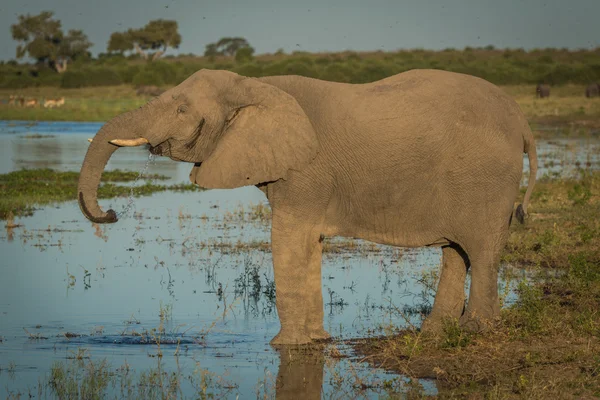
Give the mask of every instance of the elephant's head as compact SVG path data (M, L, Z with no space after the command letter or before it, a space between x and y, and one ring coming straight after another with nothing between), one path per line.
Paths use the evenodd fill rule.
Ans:
M174 160L194 163L190 176L191 181L205 188L232 188L285 179L290 169L302 169L315 157L318 145L316 134L307 116L294 97L274 86L253 78L245 78L229 71L200 70L179 85L165 92L138 109L119 115L104 125L93 139L82 166L78 188L79 205L84 215L93 222L104 223L116 222L117 218L115 211L102 212L97 201L97 191L103 170L113 152L119 147L149 144L151 153L167 156Z

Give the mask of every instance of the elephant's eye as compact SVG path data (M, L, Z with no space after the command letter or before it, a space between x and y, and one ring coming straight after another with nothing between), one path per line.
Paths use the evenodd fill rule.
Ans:
M187 112L188 108L187 105L183 104L184 105L180 105L177 110L177 113L180 114Z

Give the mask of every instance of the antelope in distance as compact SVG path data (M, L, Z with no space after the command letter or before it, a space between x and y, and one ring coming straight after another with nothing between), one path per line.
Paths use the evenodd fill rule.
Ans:
M49 99L45 100L44 104L42 105L46 108L50 108L59 107L65 104L65 98L63 97L60 98L54 99Z
M33 98L34 99L29 99L25 100L25 106L28 107L35 107L39 105L39 101L37 99Z
M11 95L9 96L8 105L11 106L24 106L25 100L23 96L15 95Z

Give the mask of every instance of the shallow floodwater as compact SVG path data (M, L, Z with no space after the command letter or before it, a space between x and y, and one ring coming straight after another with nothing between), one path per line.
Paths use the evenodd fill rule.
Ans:
M263 193L252 186L233 190L212 190L195 193L161 193L136 199L127 211L128 198L100 200L100 206L124 213L116 224L96 225L83 218L76 201L41 207L33 216L14 220L22 227L0 231L0 389L9 394L37 392L38 382L46 383L54 361L68 362L82 354L94 360L106 358L114 369L127 365L134 371L141 372L158 366L165 371L180 371L197 379L182 381L182 394L193 398L198 389L195 383L205 374L213 376L208 392L220 398L276 397L276 377L281 382L292 381L296 369L280 367L280 353L268 344L279 328L274 300L272 263L269 248L269 220L252 220L250 212L267 203ZM431 306L441 253L438 249L397 249L354 240L355 247L323 255L323 293L325 305L325 327L336 339L375 336L411 324L420 325L419 311ZM25 168L47 168L78 172L88 146L87 138L93 136L102 123L30 123L0 121L0 174ZM382 381L403 380L397 376L371 368L352 357L316 363L310 368L322 371L323 385L298 385L297 399L307 397L342 398L353 391L358 378L364 385L360 395L369 398L385 393ZM578 164L598 168L600 140L564 140L538 141L541 177L544 173L571 173ZM149 154L143 147L117 150L106 169L144 170ZM147 173L169 175L171 182L187 182L191 165L159 158L150 163ZM422 381L427 393L436 394L434 383ZM350 355L349 350L338 345L340 353Z

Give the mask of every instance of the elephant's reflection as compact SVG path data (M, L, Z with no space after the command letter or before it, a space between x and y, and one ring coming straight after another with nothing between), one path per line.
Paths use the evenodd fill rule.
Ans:
M276 346L275 348L279 354L280 358L280 362L276 384L276 398L280 400L283 399L321 399L325 360L324 353L325 346L315 345L308 346Z

